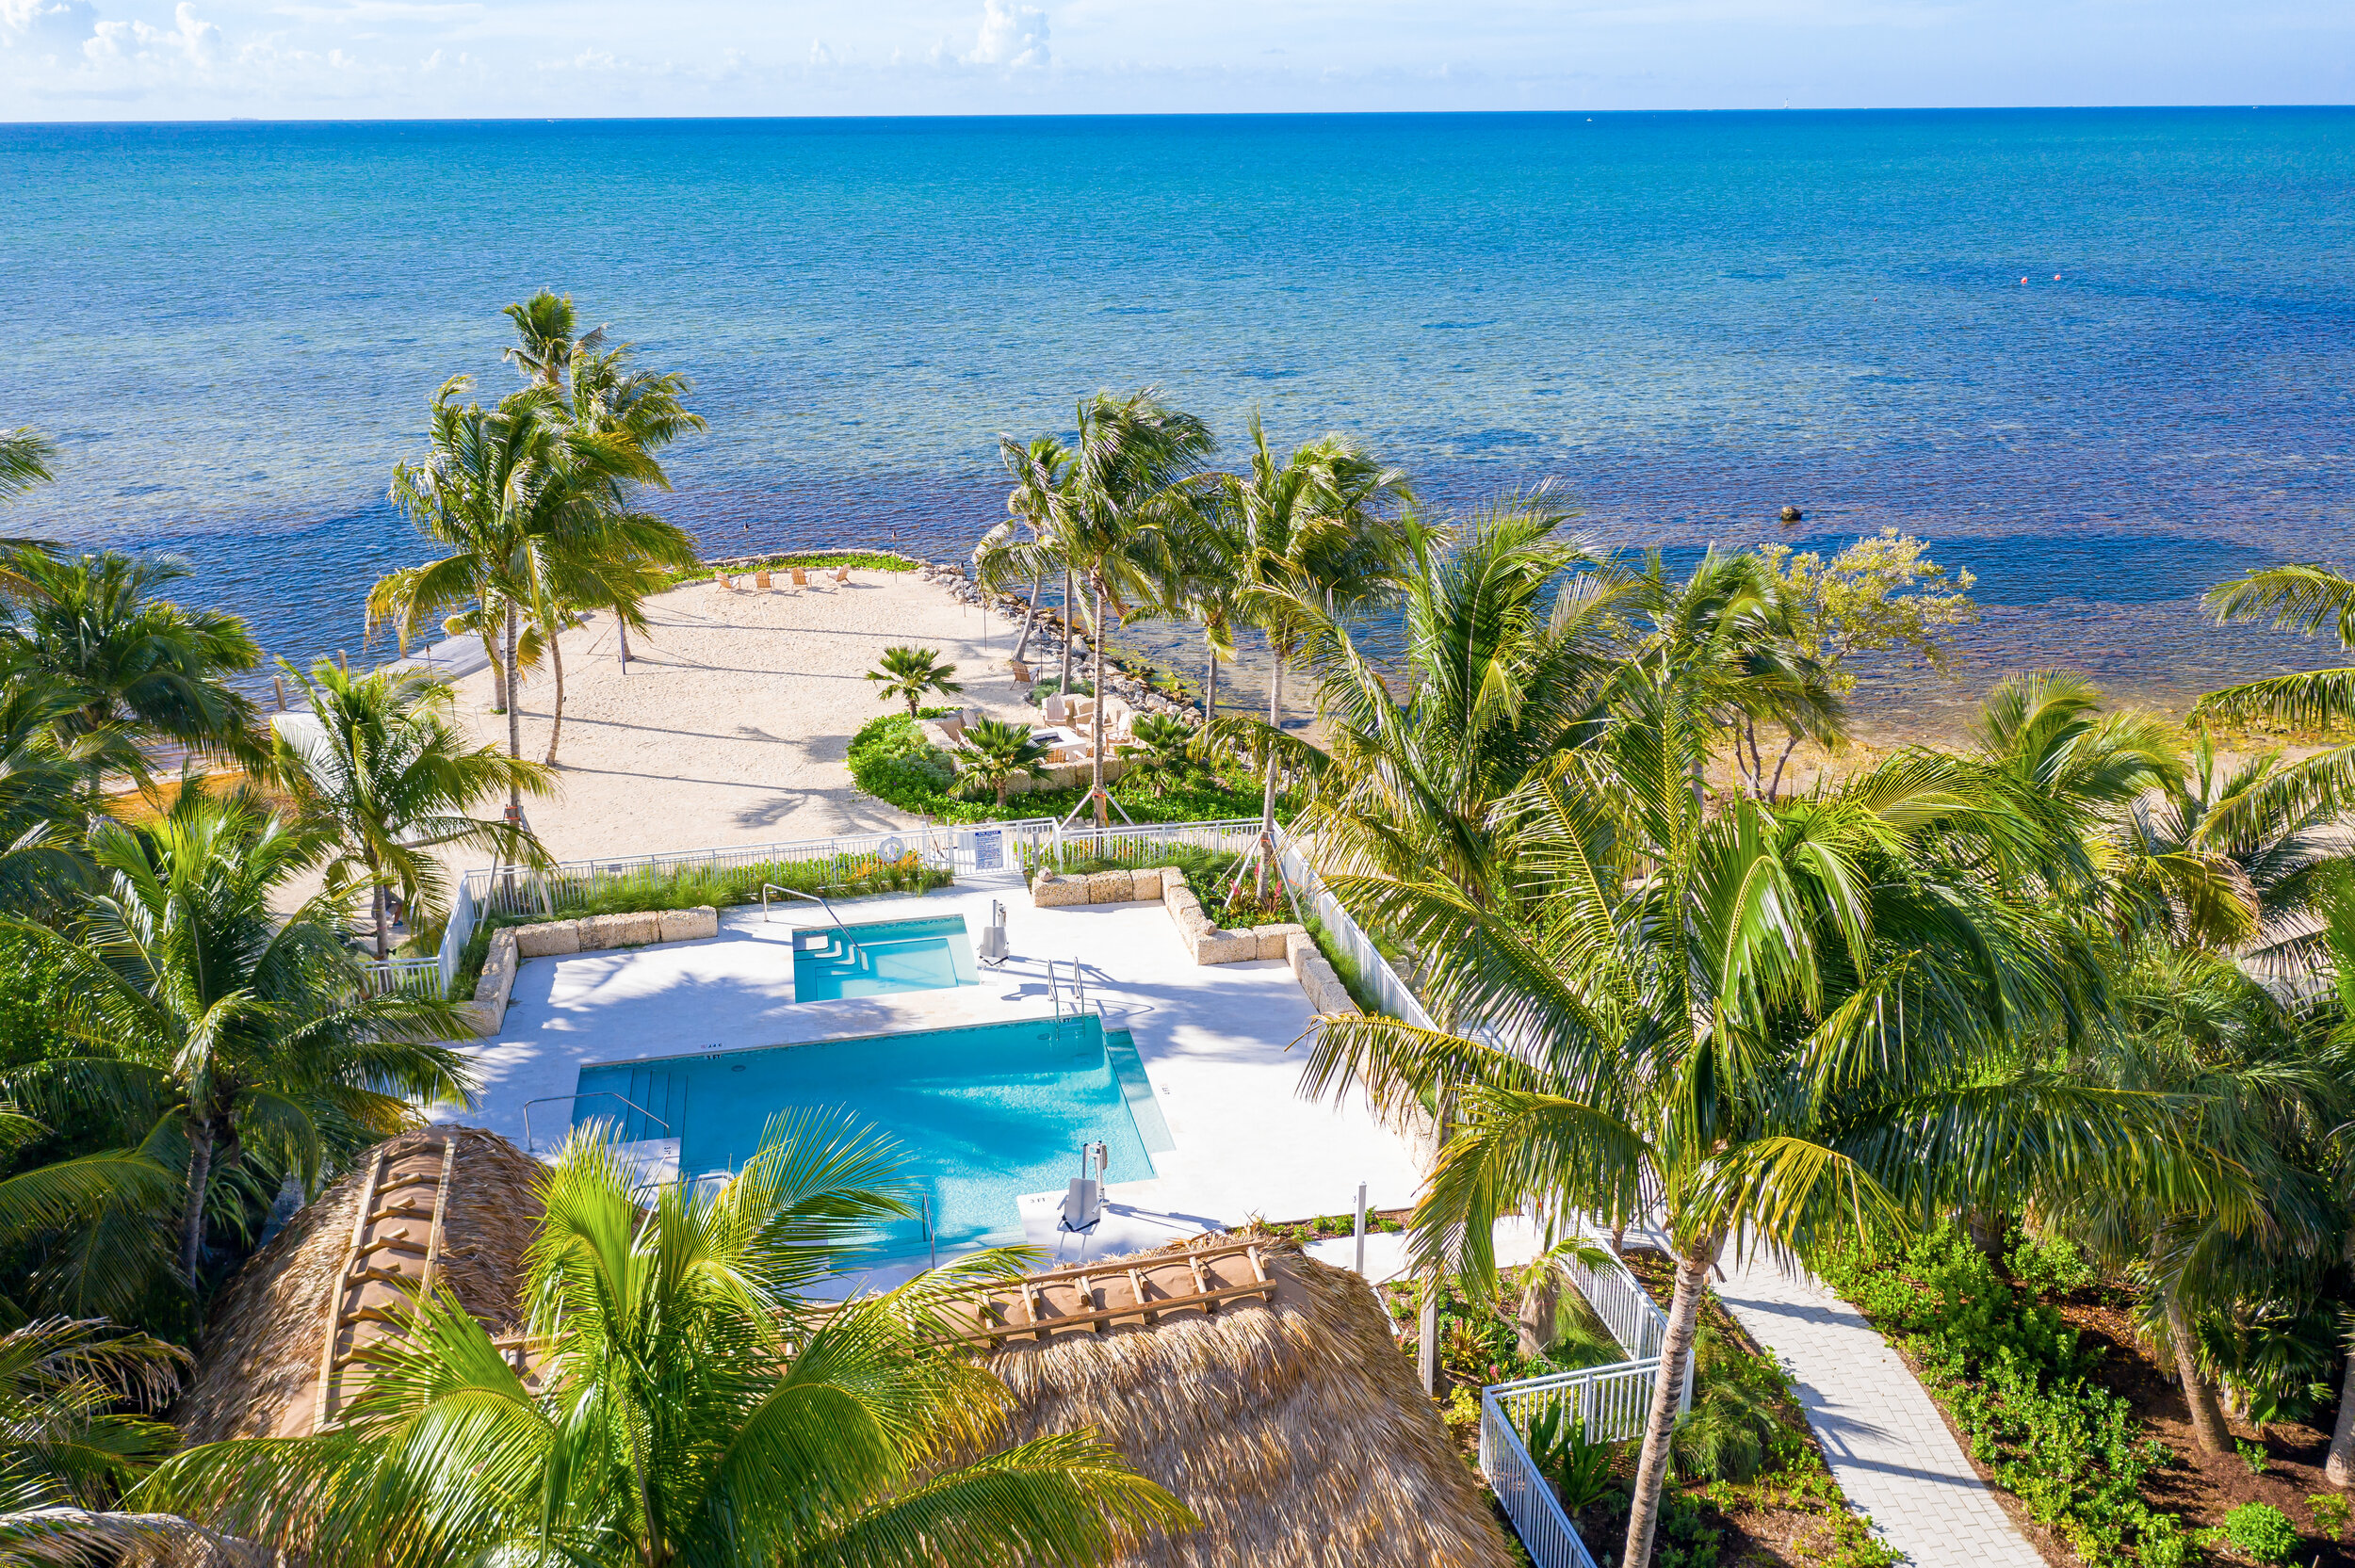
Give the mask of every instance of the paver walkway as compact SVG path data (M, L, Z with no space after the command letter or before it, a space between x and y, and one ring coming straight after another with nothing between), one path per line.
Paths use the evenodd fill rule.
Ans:
M1854 1310L1811 1278L1790 1275L1762 1258L1729 1273L1716 1294L1745 1331L1789 1365L1798 1383L1798 1395L1842 1489L1852 1502L1868 1512L1889 1544L1908 1555L1915 1568L2042 1568L2042 1559L2018 1531L1973 1470L1930 1398L1897 1354Z

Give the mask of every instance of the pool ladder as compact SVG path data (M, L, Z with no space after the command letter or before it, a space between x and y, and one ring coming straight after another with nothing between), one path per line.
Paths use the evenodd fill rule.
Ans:
M1082 1023L1089 1007L1084 977L1078 960L1058 961L1049 959L1048 965L1057 1045L1063 1044L1063 1032L1065 1020ZM1071 971L1067 978L1061 973L1061 965L1067 962Z

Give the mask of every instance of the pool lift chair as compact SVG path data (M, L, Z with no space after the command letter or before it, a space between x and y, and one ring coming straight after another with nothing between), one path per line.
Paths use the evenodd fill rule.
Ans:
M990 924L980 933L977 950L978 962L996 969L1005 962L1009 954L1005 908L1001 901L992 899Z
M1109 1163L1107 1144L1096 1140L1081 1148L1081 1174L1070 1179L1058 1223L1059 1232L1085 1237L1093 1233L1102 1220L1104 1178Z

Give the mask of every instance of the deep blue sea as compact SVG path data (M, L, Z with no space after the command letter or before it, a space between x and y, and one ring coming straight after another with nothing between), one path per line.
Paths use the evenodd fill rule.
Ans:
M1155 382L1237 441L1254 406L1284 442L1341 428L1373 443L1445 505L1552 476L1615 543L1836 542L1894 524L1975 574L1986 612L1964 688L1892 673L1867 698L1892 724L1937 723L2000 669L2066 662L2136 696L2177 703L2220 680L2323 658L2319 646L2201 624L2195 598L2211 580L2266 560L2355 557L2355 110L2176 110L840 121L0 126L0 426L35 425L62 443L60 480L0 528L187 554L205 597L246 612L274 654L359 649L359 594L381 571L424 555L383 499L393 463L419 450L428 395L458 372L506 391L504 304L548 285L695 382L710 433L675 451L668 509L716 550L869 542L958 554L1002 512L995 439L1064 427L1078 395Z

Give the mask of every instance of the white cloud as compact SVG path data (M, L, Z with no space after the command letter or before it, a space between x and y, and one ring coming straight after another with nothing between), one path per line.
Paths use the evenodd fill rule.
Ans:
M219 54L220 35L217 26L199 18L192 4L183 0L174 8L174 25L169 29L155 27L142 21L96 23L91 36L83 45L84 56L91 65L103 68L125 63L209 68Z
M14 47L21 39L27 43L59 45L76 42L89 35L96 18L95 7L88 0L0 0L0 46Z
M826 68L836 63L836 57L820 39L812 39L808 54L808 63L814 68Z
M1013 70L1043 68L1051 62L1047 14L1039 8L1009 4L1006 0L984 0L984 9L975 50L962 57L965 64L1000 66Z

